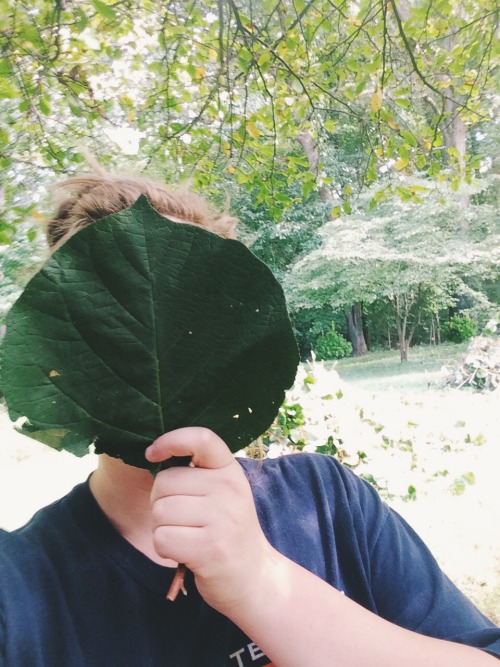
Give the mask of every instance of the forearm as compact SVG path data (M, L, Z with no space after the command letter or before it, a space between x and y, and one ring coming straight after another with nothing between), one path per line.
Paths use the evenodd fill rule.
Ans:
M425 667L493 667L498 664L495 658L478 649L451 642L426 637L401 628L375 615L354 602L308 571L275 552L270 564L261 572L256 572L252 582L252 592L246 604L230 610L229 616L260 648L272 660L275 667L367 667Z

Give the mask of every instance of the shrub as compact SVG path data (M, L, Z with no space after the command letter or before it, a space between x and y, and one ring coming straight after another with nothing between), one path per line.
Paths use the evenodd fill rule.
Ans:
M331 330L330 332L319 337L316 341L314 349L318 360L340 359L349 355L352 353L352 347L351 343L335 330L335 324L332 322Z
M334 312L330 306L326 306L322 308L317 308L301 309L291 313L291 318L294 331L299 347L302 360L310 358L311 350L315 349L316 340L330 330L333 321L337 329L342 332L342 324L345 323L345 313L342 311Z
M477 331L475 322L468 316L463 316L455 315L448 321L448 339L454 342L459 343L469 340L474 337Z

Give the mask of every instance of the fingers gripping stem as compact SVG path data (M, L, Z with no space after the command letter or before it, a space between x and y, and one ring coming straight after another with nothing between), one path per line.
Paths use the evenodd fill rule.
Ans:
M187 591L185 587L185 577L187 570L186 566L182 563L179 563L173 580L169 589L166 595L166 599L171 602L174 602L177 598L180 591L185 595L187 595ZM154 478L160 471L171 467L184 466L188 466L192 460L190 456L181 457L177 456L161 462L151 471Z

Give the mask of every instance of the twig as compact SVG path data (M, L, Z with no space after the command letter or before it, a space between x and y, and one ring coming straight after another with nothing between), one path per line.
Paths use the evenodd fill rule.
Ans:
M185 587L185 577L187 570L186 566L179 562L174 578L167 594L166 599L171 602L174 602L178 596L179 592L181 592L185 595L187 595L187 591Z
M458 390L462 388L466 383L471 383L473 380L476 374L479 369L477 368L476 368L473 373L462 382L456 389Z

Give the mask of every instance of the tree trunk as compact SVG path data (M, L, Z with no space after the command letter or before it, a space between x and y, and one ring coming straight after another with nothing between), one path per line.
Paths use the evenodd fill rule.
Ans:
M408 354L411 338L412 337L407 338L407 329L409 310L409 305L407 295L403 294L401 295L394 295L391 299L395 312L396 325L397 331L398 345L400 352L400 358L401 362L408 360Z
M352 356L361 356L367 353L368 350L363 332L362 310L361 303L356 302L346 314L347 327L348 331L348 336L353 348Z
M415 332L421 321L422 306L424 295L422 285L419 284L416 291L412 289L399 295L395 295L390 298L395 311L396 322L401 362L408 360L409 349Z
M362 324L362 329L364 338L366 345L367 351L371 351L371 341L370 332L365 312L363 311L362 304L359 304L361 310Z
M440 319L439 314L437 311L435 315L436 321L436 330L437 340L437 344L441 344L440 326Z
M467 100L463 94L457 92L456 86L452 85L443 88L443 100L435 100L429 94L426 98L433 110L441 119L439 123L446 149L445 157L448 162L451 160L449 150L455 149L458 169L458 176L461 182L465 176L465 160L467 136L467 129L462 117L463 109L462 105ZM457 193L457 201L462 209L467 209L470 203L469 197L463 193ZM453 36L444 39L443 45L450 53L457 43ZM464 215L458 222L458 228L462 234L467 234L467 226Z
M399 337L400 358L401 362L408 360L408 346L406 337L407 321L406 309L405 312L402 316L399 310L398 315L401 319L398 327Z
M312 136L309 132L304 130L296 138L302 147L309 163L309 170L318 178L319 160L319 153ZM334 202L334 197L329 187L323 185L318 188L318 193L322 202L325 203Z
M444 105L444 109L447 115L446 121L441 124L446 147L447 149L454 148L457 152L457 156L459 175L461 181L465 175L466 132L466 128L463 120L460 115L460 109L459 105L463 98L457 95L450 87L445 92L450 96L445 99ZM469 198L466 194L460 193L457 196L460 207L464 210L468 208L470 203ZM467 225L463 215L459 222L459 228L462 234L467 234Z

